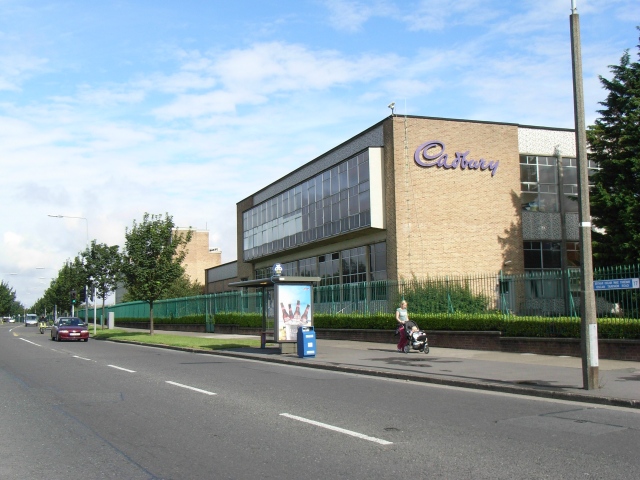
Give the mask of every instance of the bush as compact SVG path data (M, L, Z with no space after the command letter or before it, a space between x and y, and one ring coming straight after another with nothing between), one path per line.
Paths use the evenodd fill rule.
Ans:
M402 298L408 302L410 311L416 314L439 313L482 313L487 311L490 301L486 296L475 294L471 291L468 285L462 285L456 281L439 279L425 282L415 280L407 283L394 303L399 304Z
M241 327L260 328L262 327L262 314L256 313L221 312L214 315L214 322L217 324L235 324Z

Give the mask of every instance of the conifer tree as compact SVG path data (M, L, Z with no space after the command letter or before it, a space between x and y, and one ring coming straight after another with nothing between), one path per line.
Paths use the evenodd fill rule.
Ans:
M590 206L594 225L599 228L593 235L594 262L598 266L635 264L640 262L640 62L631 62L629 51L625 51L618 65L609 66L614 77L610 80L600 77L601 84L608 92L606 100L600 103L604 108L597 112L602 116L596 120L595 125L589 127L587 133L589 148L589 160L594 160L600 169L593 177L594 185L590 195Z

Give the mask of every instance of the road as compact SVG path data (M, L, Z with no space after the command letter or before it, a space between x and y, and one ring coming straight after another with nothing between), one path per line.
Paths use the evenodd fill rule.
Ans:
M1 325L0 338L0 478L15 479L310 479L388 479L406 477L438 479L583 479L588 478L635 479L640 468L640 411L605 407L383 379L217 356L98 341L57 343L33 329L18 325Z

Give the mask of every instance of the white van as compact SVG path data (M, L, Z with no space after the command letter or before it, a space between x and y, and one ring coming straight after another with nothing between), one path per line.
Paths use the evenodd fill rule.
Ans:
M26 314L25 319L25 326L38 326L38 316L35 314Z

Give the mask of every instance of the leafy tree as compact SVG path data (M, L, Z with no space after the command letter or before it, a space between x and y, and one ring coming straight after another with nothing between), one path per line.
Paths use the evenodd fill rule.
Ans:
M184 274L174 281L161 296L158 300L181 298L196 296L204 294L204 286L197 281L192 283L187 275ZM135 301L138 299L135 298L128 292L123 295L123 302Z
M14 289L7 283L0 281L0 316L11 316L14 305L16 302L16 294Z
M180 298L201 295L204 293L204 286L197 281L192 283L187 275L183 274L168 288L167 292L163 295L162 299Z
M153 319L153 304L162 297L171 285L184 274L183 262L187 252L185 248L192 238L192 230L182 233L174 230L175 226L171 216L151 215L145 212L142 223L138 224L134 219L132 228L126 230L122 269L125 285L132 299L146 301L150 306L150 334L154 334Z
M601 169L592 177L595 184L590 196L591 211L595 225L604 231L593 233L595 263L599 266L622 264L634 264L640 261L640 172L640 62L631 62L629 52L625 51L619 65L609 66L614 77L610 80L600 77L601 84L609 92L606 101L600 103L605 107L598 111L602 116L586 131L590 150L589 159L595 161Z
M73 289L77 292L78 298L87 281L83 264L80 257L76 257L72 262L67 261L64 266L60 269L56 278L52 281L42 297L36 301L31 310L39 314L53 311L54 307L57 307L59 313L71 311L71 304L70 293Z
M95 287L97 297L102 299L102 314L104 318L105 301L107 296L116 289L118 281L122 278L122 268L121 256L119 252L119 245L109 246L102 243L98 244L94 239L90 246L82 253L84 273L86 277L86 283L89 289L88 295L92 295L93 289Z

